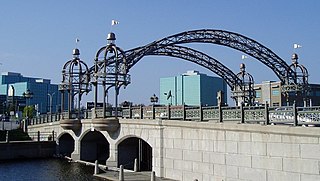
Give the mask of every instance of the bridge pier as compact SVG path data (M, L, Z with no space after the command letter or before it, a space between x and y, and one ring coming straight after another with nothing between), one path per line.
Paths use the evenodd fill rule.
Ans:
M71 155L72 160L80 160L80 141L77 139L75 139L74 150L73 154L72 152Z
M118 149L116 145L117 144L111 143L110 142L109 152L110 150L109 155L109 157L106 162L106 166L115 167L119 166L118 165L118 159L117 161L118 155Z

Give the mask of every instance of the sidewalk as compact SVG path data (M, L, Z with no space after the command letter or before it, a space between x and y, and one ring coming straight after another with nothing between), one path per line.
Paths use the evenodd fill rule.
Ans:
M151 179L151 173L150 171L138 172L131 172L125 171L124 174L124 180L127 181L150 181ZM105 179L112 181L118 181L119 177L119 172L115 171L109 170L105 173L102 173L94 175L96 177L97 177ZM170 179L169 179L156 177L156 181L174 181Z

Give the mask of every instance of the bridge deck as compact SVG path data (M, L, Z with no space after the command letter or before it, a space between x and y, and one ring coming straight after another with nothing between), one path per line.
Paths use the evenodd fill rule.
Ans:
M127 181L150 181L151 179L151 172L147 171L143 171L145 172L124 172L124 180ZM108 170L106 173L102 173L94 175L96 177L97 177L105 179L112 181L118 181L119 179L119 172L115 171ZM173 181L175 180L169 179L156 177L156 181Z

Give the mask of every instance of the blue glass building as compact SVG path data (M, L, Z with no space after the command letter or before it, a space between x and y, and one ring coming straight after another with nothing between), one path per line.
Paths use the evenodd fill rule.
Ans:
M23 77L20 73L6 72L2 74L0 80L0 95L7 97L7 103L8 105L9 89L10 87L14 89L14 96L16 99L21 101L15 103L17 107L24 107L26 104L35 106L38 113L45 113L49 112L50 108L50 98L49 93L52 97L52 113L56 112L60 110L61 104L61 95L58 89L58 84L51 84L51 81L48 79L28 77ZM29 89L33 93L33 97L27 100L23 98L23 93ZM25 102L21 102L22 99Z
M226 102L227 98L227 86L226 82L222 79L217 77L207 76L206 74L202 74L197 71L189 71L186 73L178 76L163 78L160 79L160 104L167 105L190 105L197 106L201 105L206 106L217 106L217 91L224 91L223 102Z

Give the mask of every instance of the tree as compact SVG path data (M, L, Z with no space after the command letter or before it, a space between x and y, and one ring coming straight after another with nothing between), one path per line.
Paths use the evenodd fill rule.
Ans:
M32 106L26 106L25 108L24 106L23 112L23 116L26 117L27 116L29 118L33 118L35 111L34 107Z

